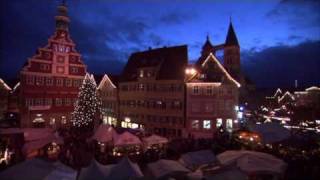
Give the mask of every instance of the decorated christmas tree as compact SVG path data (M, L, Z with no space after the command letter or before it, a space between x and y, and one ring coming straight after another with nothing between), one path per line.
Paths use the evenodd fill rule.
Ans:
M77 134L82 133L86 133L91 130L93 129L94 121L96 117L96 114L99 110L100 101L99 100L96 91L96 83L93 77L94 76L87 73L84 79L78 95L78 98L75 105L74 111L72 114L72 121L73 127Z

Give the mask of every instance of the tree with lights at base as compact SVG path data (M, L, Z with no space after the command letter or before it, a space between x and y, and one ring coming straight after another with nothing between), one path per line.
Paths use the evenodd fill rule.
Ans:
M94 121L99 110L100 101L99 100L96 91L96 83L93 77L94 76L87 73L82 83L75 106L74 111L72 114L72 123L74 132L76 136L81 136L91 132L93 129L94 125Z

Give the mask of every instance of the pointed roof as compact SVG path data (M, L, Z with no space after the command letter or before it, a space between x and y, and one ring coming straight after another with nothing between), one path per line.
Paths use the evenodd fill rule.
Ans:
M235 33L231 20L230 22L227 35L225 43L225 45L232 45L239 46L238 40Z
M199 71L203 71L206 64L207 63L210 61L214 63L217 68L214 69L215 76L210 78L208 76L206 80L206 81L211 82L221 82L224 76L228 80L229 80L233 83L238 87L242 86L240 84L240 83L235 80L226 70L223 66L218 60L211 52L208 57L200 64Z
M209 35L207 35L205 44L203 45L202 49L211 48L213 48L213 46L211 42L210 41Z
M119 179L117 180L124 179L130 179L142 177L144 176L138 164L131 162L129 158L126 156L124 157L123 157L121 161L114 166L111 171L109 177L108 175L107 179Z

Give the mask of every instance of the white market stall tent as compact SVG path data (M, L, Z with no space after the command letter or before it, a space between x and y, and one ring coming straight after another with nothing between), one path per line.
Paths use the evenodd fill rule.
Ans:
M218 155L217 157L220 163L225 166L233 166L238 168L249 175L256 174L271 174L275 176L282 175L283 175L285 171L287 166L285 162L280 159L277 158L272 155L260 152L252 151L241 150L237 151L229 150L231 151L226 151Z
M138 164L131 162L129 158L126 156L122 158L120 162L115 165L111 170L107 178L108 179L117 180L134 179L138 179L143 177L144 176Z
M125 131L125 132L117 136L114 140L114 146L124 146L137 145L141 145L142 143L140 139L136 136L129 132Z
M15 165L1 172L0 173L0 179L5 180L20 180L24 179L41 180L52 180L58 178L58 179L69 180L76 180L77 172L71 168L68 167L59 162L53 163L42 160L42 159L35 158L33 159L27 160L18 164Z
M182 178L186 176L190 171L178 162L177 161L161 159L153 163L150 163L146 166L148 166L148 168L155 179L159 179L178 178Z
M164 137L156 135L152 134L154 135L150 135L152 136L142 138L143 143L147 146L149 146L157 144L164 144L168 143L168 139Z
M250 131L254 132L260 135L263 143L268 144L276 143L287 139L290 138L290 131L278 123L272 122L267 122L269 123L256 124L249 126Z
M97 161L93 159L88 167L82 168L79 174L78 180L92 180L90 179L98 180L102 180L106 179L109 174L110 174L111 170L115 165L111 164L112 165L103 165L98 162Z
M211 150L199 150L201 151L189 152L184 154L180 156L179 162L183 164L186 167L192 170L194 170L200 167L211 165L214 165L218 163L217 159Z
M117 138L118 135L114 128L112 126L104 124L101 124L97 129L94 134L92 138L97 141L99 142L103 142L104 143L112 141Z

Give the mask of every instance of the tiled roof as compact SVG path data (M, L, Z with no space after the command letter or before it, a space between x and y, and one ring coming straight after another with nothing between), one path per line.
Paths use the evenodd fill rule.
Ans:
M155 49L151 49L147 51L141 52L132 53L122 73L121 77L121 81L133 81L137 80L139 68L151 67L155 68L155 75L156 79L161 80L184 80L184 70L187 65L188 61L188 54L186 45L181 45L183 46L166 47Z

